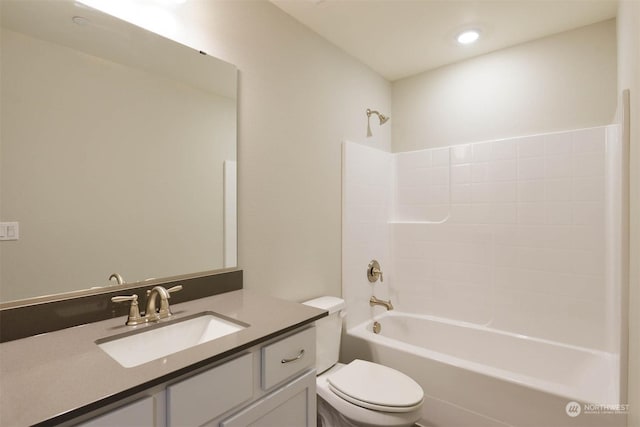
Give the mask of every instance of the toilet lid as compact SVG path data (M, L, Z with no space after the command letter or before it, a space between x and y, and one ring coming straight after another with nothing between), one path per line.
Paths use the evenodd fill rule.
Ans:
M340 397L354 404L370 409L391 412L408 412L418 408L423 402L423 390L413 379L394 369L371 362L356 359L338 371L327 378L331 390Z

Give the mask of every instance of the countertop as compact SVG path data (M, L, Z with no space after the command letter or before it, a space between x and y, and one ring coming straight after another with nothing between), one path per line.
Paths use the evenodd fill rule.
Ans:
M126 317L111 319L21 339L0 344L0 426L22 426L66 420L151 387L260 343L279 334L312 322L326 315L326 311L244 290L240 290L173 305L171 321L205 311L212 311L249 324L246 329L133 368L124 368L99 348L94 342L99 339L121 334L136 328L146 328L154 325L124 326Z

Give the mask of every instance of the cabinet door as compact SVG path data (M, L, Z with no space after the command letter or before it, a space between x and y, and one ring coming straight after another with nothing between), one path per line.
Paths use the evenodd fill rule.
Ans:
M80 427L102 427L125 426L147 426L151 427L156 425L154 405L154 397L147 397L125 406L117 409L78 425Z
M312 370L290 382L220 423L220 427L282 427L287 426L306 427L316 427L316 381L315 370Z
M253 354L249 353L167 387L167 423L168 427L183 426L199 426L250 400L253 395Z

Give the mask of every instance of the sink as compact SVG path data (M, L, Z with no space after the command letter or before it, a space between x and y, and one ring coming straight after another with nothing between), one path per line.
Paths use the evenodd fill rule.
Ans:
M116 336L97 340L96 344L111 357L126 368L137 366L239 331L250 325L210 312L204 312L178 320L147 327L140 331L134 331Z

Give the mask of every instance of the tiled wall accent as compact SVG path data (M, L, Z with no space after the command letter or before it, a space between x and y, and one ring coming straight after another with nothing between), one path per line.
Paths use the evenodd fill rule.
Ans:
M343 211L342 226L343 242L342 269L343 297L347 302L348 313L347 320L347 327L358 324L371 317L371 309L368 303L370 297L374 294L380 298L388 298L389 285L379 283L373 285L367 280L366 272L368 263L374 258L380 262L387 284L390 273L391 261L388 218L392 203L393 176L392 172L393 156L389 153L351 142L344 142L343 147Z
M395 159L394 205L390 212L392 266L387 276L389 292L399 310L433 315L492 326L499 329L596 349L611 350L617 288L606 282L606 211L616 215L615 210L605 210L605 190L609 187L606 170L606 145L617 142L616 133L601 127L590 129L470 144L389 155ZM351 284L343 279L343 289L349 289Z
M392 210L392 219L404 221L429 221L436 222L444 220L449 215L450 177L455 169L450 171L449 164L450 150L446 148L439 148L394 154L395 176L394 206Z
M396 308L402 311L425 314L483 324L488 323L492 318L492 231L489 225L481 225L394 223L392 227L392 250L395 275L389 278L394 295Z

